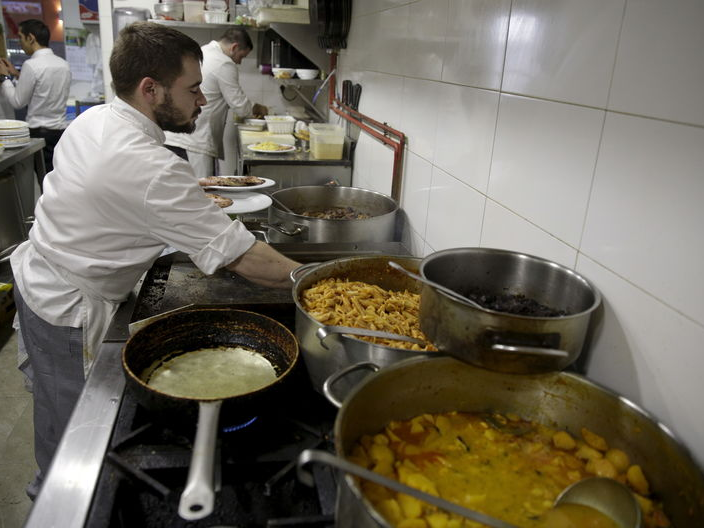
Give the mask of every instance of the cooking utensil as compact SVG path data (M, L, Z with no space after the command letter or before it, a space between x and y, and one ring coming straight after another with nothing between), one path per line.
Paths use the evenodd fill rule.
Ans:
M409 359L387 366L358 383L347 396L336 417L333 434L336 454L345 460L351 455L354 446L363 434L374 435L393 420L406 420L423 414L455 411L513 413L525 419L573 432L585 427L606 439L611 447L627 451L633 464L639 464L647 476L652 489L657 491L673 526L698 526L704 515L704 474L688 451L673 435L670 430L629 400L577 374L558 372L521 376L483 369L449 357ZM358 481L348 476L339 481L337 516L339 528L391 527L364 498Z
M410 277L436 289L442 292L456 300L470 305L480 309L483 309L481 305L470 299L454 291L424 277L415 273L410 272L395 262L390 261L389 266L405 273Z
M602 477L593 477L578 481L567 487L556 499L555 505L568 503L588 506L602 513L616 522L623 528L641 528L642 515L640 507L632 492L625 486L614 479Z
M156 418L173 420L172 425L198 417L197 428L187 482L179 504L179 515L186 520L198 520L212 513L214 500L213 479L214 448L217 436L217 425L221 410L230 418L251 418L262 407L280 405L287 378L295 366L299 353L295 337L284 326L270 318L252 312L218 308L179 311L158 319L135 333L127 342L122 352L122 364L128 386L143 406L155 412ZM241 346L262 356L271 363L277 374L277 380L265 387L242 394L235 392L227 397L202 399L176 396L159 391L147 383L149 374L159 365L173 357L197 350L223 346Z
M432 287L424 286L421 293L420 326L426 337L441 351L462 360L493 370L522 374L561 370L575 361L582 352L591 316L601 303L601 295L586 279L569 268L542 258L511 251L487 248L454 248L433 253L424 258L420 267L420 275L462 295L477 291L496 296L514 295L521 296L566 315L554 317L525 315L497 311L461 302Z
M314 243L331 242L386 242L395 239L396 214L398 210L398 204L389 196L370 190L352 187L322 185L290 187L278 190L271 194L272 198L276 197L276 202L268 211L269 238L274 242L310 242ZM370 218L344 219L330 219L309 217L299 214L307 210L320 211L336 207L350 207L359 212L367 214Z
M352 93L350 103L351 109L358 110L360 100L362 91L362 86L359 84L354 84L352 88Z
M424 340L408 336L391 333L382 331L343 326L337 326L331 325L318 328L316 334L320 340L323 347L327 348L323 341L331 334L350 334L358 336L363 336L409 342L421 345L427 344Z
M411 356L433 356L436 352L418 352L371 343L349 335L338 334L327 337L325 348L316 332L325 325L311 316L304 308L301 302L301 296L304 291L323 279L338 278L365 282L389 290L419 293L421 285L406 275L388 266L388 260L393 260L412 270L418 270L420 259L412 257L377 255L336 259L325 262L307 264L296 269L292 277L293 281L292 296L296 305L296 333L311 382L317 391L322 392L325 382L333 375L352 365L365 362L372 362L380 366L388 365ZM335 384L336 392L340 398L344 395L361 379L361 375L347 376ZM368 371L362 375L369 375Z
M449 512L494 528L519 528L514 525L497 518L466 508L433 495L424 492L396 481L323 451L307 449L299 455L297 465L297 472L299 480L310 486L316 485L312 475L304 467L313 462L329 465L343 471L348 474L357 476L398 492L408 495Z

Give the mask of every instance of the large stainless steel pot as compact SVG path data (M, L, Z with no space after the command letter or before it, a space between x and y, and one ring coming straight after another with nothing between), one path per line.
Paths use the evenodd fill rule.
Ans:
M421 259L409 257L384 255L341 258L318 264L308 265L297 274L293 289L293 298L296 305L296 334L304 361L313 385L318 392L323 392L323 385L330 376L351 365L370 361L382 367L412 356L433 354L394 348L375 344L347 335L331 335L326 339L324 347L316 333L323 325L307 313L300 301L301 293L320 280L328 278L346 278L352 281L362 281L395 291L407 290L414 293L420 293L420 285L414 280L388 266L389 260L393 260L412 271L417 271ZM339 395L344 394L359 381L360 375L349 375L340 380L335 393Z
M396 216L398 205L391 197L374 191L359 188L336 186L302 186L282 189L271 194L275 201L269 209L268 218L269 224L268 237L273 242L287 242L298 241L315 243L336 242L385 242L394 240ZM345 220L312 218L299 214L307 210L322 210L332 207L351 207L360 212L370 215L370 218Z
M663 500L665 512L677 528L699 527L704 516L704 475L688 451L667 428L630 401L576 374L562 372L531 375L518 375L488 371L448 357L439 357L434 359L413 358L384 368L364 380L353 389L338 412L334 428L335 447L338 455L345 458L351 454L354 443L364 434L375 434L392 420L404 420L421 414L454 411L478 412L491 410L503 413L515 413L524 418L566 430L579 438L581 428L586 427L607 439L612 447L623 449L630 455L632 462L642 467L653 488ZM391 527L362 495L358 484L352 476L340 479L337 510L337 527Z
M545 259L511 251L486 248L457 248L436 252L424 258L419 268L422 276L466 296L479 290L491 294L523 295L553 309L566 311L569 315L556 317L542 317L513 314L478 308L454 299L433 287L423 285L420 318L421 330L441 351L473 364L501 372L534 373L561 370L575 361L582 351L591 315L601 302L600 293L584 277L563 266Z

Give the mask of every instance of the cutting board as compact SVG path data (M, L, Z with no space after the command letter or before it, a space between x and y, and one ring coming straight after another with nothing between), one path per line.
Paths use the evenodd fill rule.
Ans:
M261 132L255 131L245 131L243 130L239 132L240 134L240 139L243 146L260 142L269 141L286 145L295 145L296 141L292 134L278 134L262 131Z

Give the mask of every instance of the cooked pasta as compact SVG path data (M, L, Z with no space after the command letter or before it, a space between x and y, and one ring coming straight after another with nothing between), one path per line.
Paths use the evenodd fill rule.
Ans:
M411 292L386 290L377 285L337 278L329 278L319 281L302 292L300 300L304 309L316 320L326 325L337 325L385 331L426 340L420 329L419 319L420 295ZM407 342L359 336L359 338L376 344L421 351L433 351L437 350L430 342L425 346Z

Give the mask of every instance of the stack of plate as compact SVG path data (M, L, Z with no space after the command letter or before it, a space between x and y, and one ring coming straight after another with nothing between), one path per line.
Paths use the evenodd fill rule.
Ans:
M0 120L0 144L7 148L12 148L25 146L30 142L29 129L27 122L24 121L4 119L6 120Z

